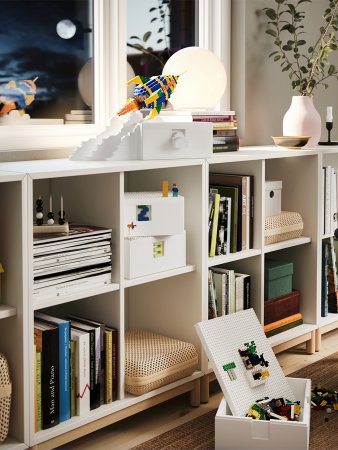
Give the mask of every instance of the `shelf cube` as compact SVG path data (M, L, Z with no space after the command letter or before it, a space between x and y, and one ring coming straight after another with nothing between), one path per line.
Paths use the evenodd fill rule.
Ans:
M124 238L125 259L125 278L131 279L181 267L186 266L186 234L185 231L183 233L170 236L159 236Z
M184 197L179 195L174 197L170 191L167 197L163 197L161 192L130 192L125 193L124 212L124 237L149 236L164 236L180 234L184 232Z

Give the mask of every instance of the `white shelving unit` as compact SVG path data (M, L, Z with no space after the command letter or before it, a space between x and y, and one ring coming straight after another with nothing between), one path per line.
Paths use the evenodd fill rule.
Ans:
M0 350L8 356L13 376L13 405L10 434L3 448L16 449L12 440L35 449L53 448L185 392L190 392L195 403L199 401L199 386L202 381L202 399L209 373L208 362L194 328L195 323L206 320L208 315L208 301L207 268L221 264L252 275L252 305L261 323L264 323L264 266L266 257L294 261L293 286L301 291L301 310L305 324L268 339L276 353L301 342L307 342L308 351L313 352L320 347L320 337L322 333L338 327L338 314L320 318L321 273L322 215L321 166L331 164L338 168L338 148L292 151L269 147L248 147L233 153L216 155L207 159L107 162L56 160L0 163L0 205L3 212L0 219L0 260L5 266L1 303L6 309L0 308L1 325L0 330ZM81 313L119 329L119 379L118 400L95 410L85 417L76 417L53 428L38 433L34 433L34 411L33 318L35 310L43 310L52 314ZM110 227L113 231L112 283L104 288L81 292L53 300L37 302L33 296L32 270L33 252L32 224L35 211L35 200L40 194L47 205L50 192L53 196L53 205L63 194L66 217L74 222ZM185 224L187 236L187 263L185 267L129 280L124 278L123 232L124 192L160 190L163 179L176 184L185 198ZM193 375L139 397L124 393L124 331L137 328L146 329L193 343L199 352L199 368ZM208 257L207 226L207 215L209 172L254 175L254 249L212 258ZM300 212L304 222L304 233L300 238L264 246L264 194L265 180L278 179L283 180L282 209ZM9 317L16 308L17 314Z

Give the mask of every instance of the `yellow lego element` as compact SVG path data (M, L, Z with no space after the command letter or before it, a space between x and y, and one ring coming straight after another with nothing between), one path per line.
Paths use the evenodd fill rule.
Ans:
M4 273L4 270L2 265L0 262L0 273Z
M294 406L294 414L299 415L300 413L300 411L301 409L299 404L295 403Z
M261 374L262 378L266 378L270 376L270 375L269 371L265 370L267 371L263 371Z
M163 241L157 241L153 243L153 257L155 258L164 256L163 255L163 249L164 251Z
M338 403L334 403L336 404L333 404L334 410L337 411L338 411Z
M127 84L128 85L134 84L133 83L142 85L144 84L140 76L138 75L128 81Z
M320 406L324 406L328 403L327 402L326 400L322 400L320 404Z
M167 180L163 180L162 183L162 197L168 197L168 182Z

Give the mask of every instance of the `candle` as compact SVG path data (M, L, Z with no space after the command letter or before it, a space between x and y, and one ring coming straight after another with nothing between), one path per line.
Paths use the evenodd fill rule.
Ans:
M49 211L52 212L52 196L50 193L50 197L49 202L50 204Z
M327 107L326 122L333 122L333 116L332 112L333 108L332 106L329 106Z
M63 218L63 195L61 195L61 216L59 217Z

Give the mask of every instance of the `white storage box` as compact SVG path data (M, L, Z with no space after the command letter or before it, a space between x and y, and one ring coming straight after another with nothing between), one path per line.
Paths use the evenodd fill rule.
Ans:
M124 242L125 254L125 278L130 279L185 266L186 264L186 232L177 235L167 236L143 237L125 238Z
M289 382L296 399L301 401L301 414L299 422L274 420L268 421L255 420L251 418L238 416L232 416L224 398L222 399L215 418L215 449L234 450L305 450L309 449L310 402L311 394L311 381L307 379L286 378Z
M167 197L163 197L161 192L129 192L125 193L124 216L124 236L132 237L137 236L161 236L181 234L184 230L184 197L180 196L174 198L170 191Z
M141 141L140 158L144 160L155 159L199 158L212 157L212 147L213 131L212 123L207 122L203 123L173 122L147 121L142 123L141 134Z
M282 185L282 181L271 181L265 180L265 217L277 215L281 213L281 199Z

